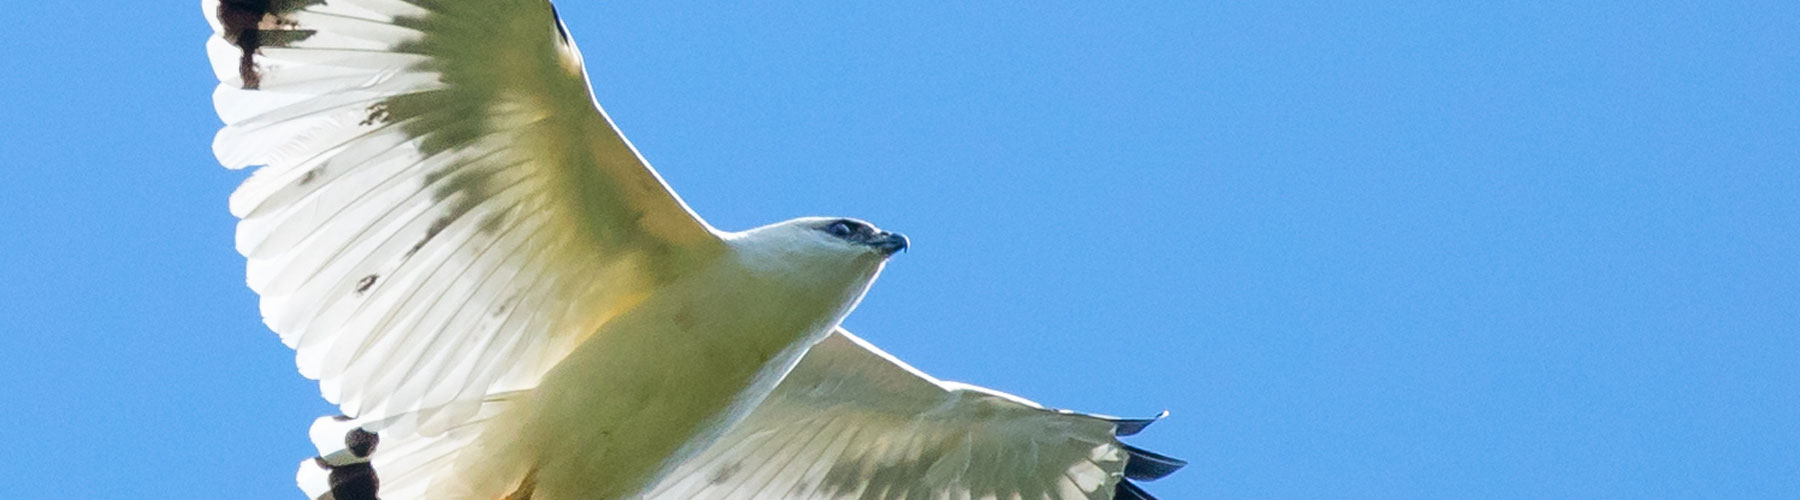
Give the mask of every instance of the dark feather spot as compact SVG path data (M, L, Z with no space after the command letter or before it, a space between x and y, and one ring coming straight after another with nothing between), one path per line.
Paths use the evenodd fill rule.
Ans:
M329 481L331 496L337 500L378 500L379 480L371 463L363 462L330 468Z
M409 249L406 255L410 257L415 254L431 241L454 221L453 217L447 216L436 218L427 229L425 236L418 242Z
M362 126L369 126L381 123L386 123L391 117L388 104L384 101L373 104L366 109L368 113L367 117L358 124Z
M254 54L261 46L261 31L258 26L269 11L269 0L221 0L216 13L222 29L221 36L227 41L240 48L239 75L245 89L257 89L260 85L261 76L258 72L254 59Z
M301 185L305 185L314 181L323 171L324 167L316 167L305 172L301 177L298 182Z
M482 233L487 234L492 234L498 232L504 225L506 221L506 214L500 213L495 213L483 218L479 228Z
M374 433L368 432L359 427L348 432L345 437L346 448L354 455L360 458L368 457L375 449L379 442L379 436Z
M708 480L709 484L714 485L722 484L727 481L741 468L742 463L732 463L717 469L710 475Z
M252 90L260 88L262 75L255 59L256 52L266 46L284 46L309 38L314 32L310 30L300 30L295 22L280 17L309 5L322 4L324 0L222 0L215 14L221 26L221 37L240 49L239 76L243 83L243 89Z
M372 274L364 277L359 280L356 285L355 290L356 293L361 294L365 292L374 286L378 278L376 274Z
M454 220L450 217L447 216L436 219L428 228L426 233L425 240L428 241L434 238L450 225Z

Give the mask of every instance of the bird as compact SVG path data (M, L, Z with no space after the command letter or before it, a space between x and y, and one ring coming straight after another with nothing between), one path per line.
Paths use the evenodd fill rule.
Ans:
M296 480L307 497L325 500L491 499L892 498L1151 498L1135 481L1155 480L1185 463L1120 442L1154 421L1052 409L1007 393L927 376L840 327L893 257L911 245L905 236L850 217L804 217L741 231L714 229L675 194L600 107L571 34L548 0L201 0L212 31L205 48L219 82L212 99L223 123L212 148L223 167L254 170L230 196L229 209L238 219L235 242L265 323L294 351L298 368L342 414L317 418L308 433L320 454L301 461Z

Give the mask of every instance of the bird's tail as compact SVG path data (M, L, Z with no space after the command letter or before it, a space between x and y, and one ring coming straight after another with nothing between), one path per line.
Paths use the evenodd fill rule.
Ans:
M481 453L478 440L496 419L520 400L521 393L502 393L472 403L481 405L472 418L447 426L430 426L432 410L428 410L379 419L356 419L340 416L321 417L311 426L310 435L320 454L301 462L297 476L298 486L311 498L317 500L408 500L441 497L445 487L457 487L461 481L458 465L480 457L463 455Z

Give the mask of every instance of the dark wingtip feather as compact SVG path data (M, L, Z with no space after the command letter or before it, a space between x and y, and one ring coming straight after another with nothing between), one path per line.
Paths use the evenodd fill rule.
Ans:
M1151 481L1165 477L1177 471L1186 465L1186 461L1166 456L1128 445L1121 444L1129 456L1124 472L1127 478L1147 481Z
M1115 488L1114 500L1157 500L1156 498L1130 481L1131 480L1120 480L1117 484Z
M1169 415L1168 411L1164 410L1157 415L1149 418L1134 419L1114 418L1108 418L1106 419L1115 425L1115 435L1119 437L1131 436L1140 433L1151 424Z
M1153 481L1168 476L1185 466L1188 462L1122 443L1118 443L1128 455L1122 477L1115 485L1113 500L1156 500L1156 498L1140 487L1133 481ZM1150 418L1130 419L1111 417L1101 417L1114 425L1114 435L1118 437L1132 436L1141 432L1151 424L1168 416L1169 412L1165 410Z

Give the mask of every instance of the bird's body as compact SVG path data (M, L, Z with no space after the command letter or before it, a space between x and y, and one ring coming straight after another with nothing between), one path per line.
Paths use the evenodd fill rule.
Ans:
M575 42L546 0L201 0L215 33L206 46L220 83L213 100L225 125L213 147L225 167L257 169L231 197L239 251L248 258L248 285L260 295L264 320L296 354L298 367L344 415L317 419L311 433L320 455L302 462L297 482L317 500L564 500L776 498L1148 498L1127 479L1149 480L1171 472L1180 462L1132 448L1117 440L1148 423L1048 409L1004 393L935 380L855 338L839 326L906 238L854 219L805 217L736 233L712 228L674 194L596 104Z
M610 320L552 369L522 403L489 424L479 447L487 451L483 463L514 464L510 469L469 470L458 475L471 479L472 498L494 498L528 479L535 499L545 500L569 498L620 498L642 489L662 471L689 457L754 409L812 344L827 335L857 302L880 268L881 254L853 255L841 260L823 245L804 244L804 228L774 226L727 238L727 250L687 275L676 277L627 311Z

